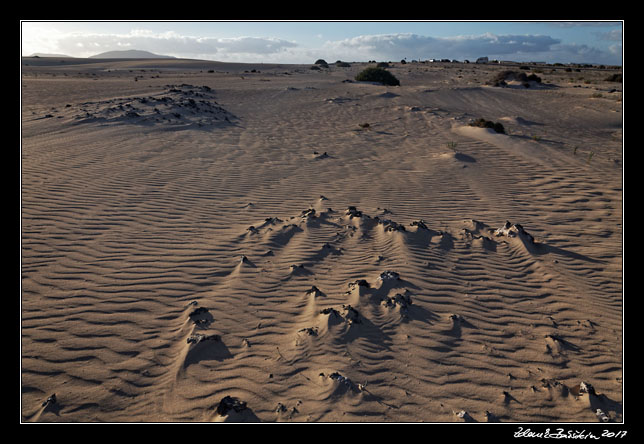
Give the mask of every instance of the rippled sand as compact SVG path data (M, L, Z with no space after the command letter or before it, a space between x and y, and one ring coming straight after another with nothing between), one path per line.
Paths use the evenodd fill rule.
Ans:
M307 65L242 65L180 60L103 61L24 58L22 74L21 229L22 421L52 422L292 421L297 422L593 422L622 419L623 196L621 83L604 81L613 71L585 69L572 75L561 68L539 67L542 85L494 87L485 83L506 66L450 64L395 64L390 70L402 83L393 87L351 81L366 64L315 71ZM503 124L506 134L467 125L479 117Z

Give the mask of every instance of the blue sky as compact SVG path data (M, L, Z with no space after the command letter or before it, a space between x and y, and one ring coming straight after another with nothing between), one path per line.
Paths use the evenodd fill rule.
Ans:
M106 51L136 49L178 57L232 62L311 63L320 58L333 62L337 60L352 61L446 58L462 60L486 56L492 59L522 61L544 61L550 63L590 63L622 65L623 22L595 21L591 22L477 21L458 22L364 21L360 22L342 21L296 21L160 22L156 21L138 22L74 22L22 21L21 26L21 54L27 56L37 52L63 54L75 57L86 57Z

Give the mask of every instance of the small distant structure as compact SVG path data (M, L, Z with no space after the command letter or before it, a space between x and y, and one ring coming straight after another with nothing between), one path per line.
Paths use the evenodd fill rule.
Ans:
M479 64L485 64L489 62L489 60L487 56L483 56L485 57L481 57L477 58L476 63Z

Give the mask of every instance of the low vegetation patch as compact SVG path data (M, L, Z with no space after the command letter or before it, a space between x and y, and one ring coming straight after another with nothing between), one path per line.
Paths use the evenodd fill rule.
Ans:
M364 81L377 82L386 85L395 86L399 86L400 84L399 80L395 76L385 69L376 67L371 67L365 69L356 75L355 80L358 81Z
M493 129L494 131L498 133L505 134L505 130L502 124L501 123L497 123L483 119L484 118L480 118L470 123L470 126Z
M507 86L507 81L515 81L522 82L525 86L529 86L528 82L533 81L537 83L541 83L541 78L535 74L526 75L525 73L516 71L509 70L505 70L498 73L495 77L491 79L488 83L494 86Z

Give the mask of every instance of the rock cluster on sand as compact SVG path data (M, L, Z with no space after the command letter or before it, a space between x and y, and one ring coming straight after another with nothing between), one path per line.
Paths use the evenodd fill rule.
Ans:
M510 70L506 70L498 73L487 83L494 86L501 87L508 86L509 83L516 83L528 88L535 83L540 84L541 82L541 78L535 74L528 75L523 72L521 72Z
M511 237L520 237L528 239L530 242L534 242L534 237L525 231L525 230L521 225L517 224L513 224L508 221L507 220L503 227L499 228L494 231L494 235L498 237L502 236Z
M239 413L243 411L247 408L247 403L236 398L227 395L220 401L216 409L216 413L222 416L226 416L229 412L233 411Z
M177 126L181 127L191 125L199 127L225 123L231 124L235 120L235 116L230 113L217 103L213 90L207 86L195 86L187 84L166 85L165 91L145 96L124 97L93 102L86 102L70 107L66 114L70 114L76 122L89 122L146 124L152 125Z

